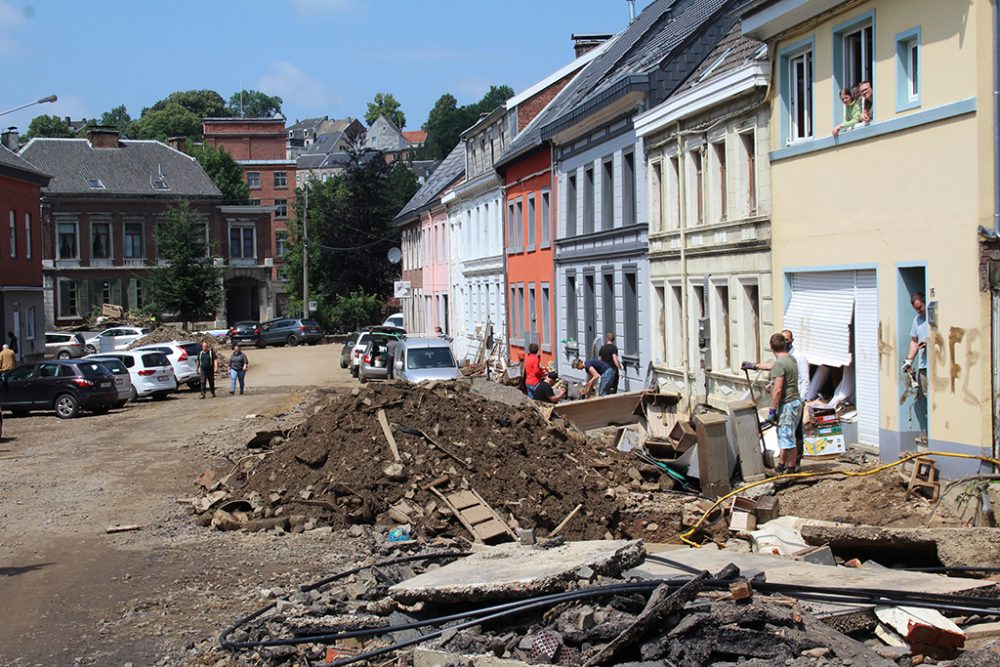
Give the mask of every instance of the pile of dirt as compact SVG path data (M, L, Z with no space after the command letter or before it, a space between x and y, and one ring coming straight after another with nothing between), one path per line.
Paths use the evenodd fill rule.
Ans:
M821 520L886 527L912 527L923 526L933 516L933 525L956 525L956 517L942 505L935 510L933 505L923 498L913 496L906 498L905 487L898 473L892 469L865 477L837 477L825 478L813 484L798 484L780 492L780 506L782 514Z
M569 539L590 539L617 536L620 517L614 489L630 483L631 459L612 450L598 450L593 443L562 420L547 421L533 406L516 408L487 399L470 390L466 382L421 385L390 383L370 385L322 406L274 450L249 469L208 490L226 499L225 506L238 509L236 521L274 520L296 526L343 528L353 524L410 525L414 535L426 538L442 534L470 537L438 496L469 489L476 491L506 522L513 519L520 528L536 528L541 536L549 533L579 505L583 506L560 533ZM381 410L393 430L401 460L396 462L377 416ZM202 503L202 521L213 513Z
M228 373L228 355L223 351L225 347L224 343L217 338L207 334L189 332L179 328L168 326L161 326L154 329L148 334L136 340L126 348L131 349L146 345L176 341L193 341L200 344L208 343L211 349L215 352L218 359L218 375L224 375Z

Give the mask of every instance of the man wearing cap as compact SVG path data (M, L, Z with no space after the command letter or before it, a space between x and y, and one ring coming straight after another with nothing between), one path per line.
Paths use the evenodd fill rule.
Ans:
M562 389L557 393L554 389L554 385L558 382L559 378L558 373L553 371L548 373L544 380L536 386L533 393L535 400L556 404L566 396L566 390Z

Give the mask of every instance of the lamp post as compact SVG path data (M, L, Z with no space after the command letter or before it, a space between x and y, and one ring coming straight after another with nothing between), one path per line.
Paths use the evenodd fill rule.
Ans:
M7 110L0 112L0 116L6 115L13 112L29 107L36 104L52 103L58 100L56 95L49 95Z

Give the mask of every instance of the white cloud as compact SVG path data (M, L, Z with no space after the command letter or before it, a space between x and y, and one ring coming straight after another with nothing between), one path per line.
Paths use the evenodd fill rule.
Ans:
M292 5L298 13L305 15L313 15L323 13L343 13L353 11L358 8L354 0L292 0Z
M0 54L7 54L17 50L18 46L14 38L14 36L27 20L28 16L28 12L17 7L8 0L0 0Z
M257 89L270 95L276 95L282 98L284 109L295 108L303 112L326 111L337 102L337 96L325 83L311 76L293 64L285 61L278 61L270 64L265 72L258 80L256 85Z

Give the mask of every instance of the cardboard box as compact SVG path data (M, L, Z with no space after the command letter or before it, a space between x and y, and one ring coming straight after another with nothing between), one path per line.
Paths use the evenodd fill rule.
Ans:
M835 454L841 454L846 452L846 441L843 433L837 434L809 436L804 437L804 456L823 456Z
M676 450L682 452L697 444L697 437L695 429L689 421L679 419L674 425L669 436Z

